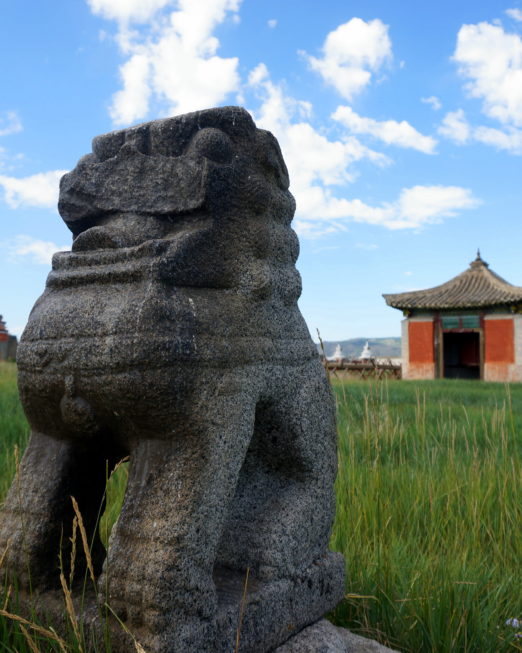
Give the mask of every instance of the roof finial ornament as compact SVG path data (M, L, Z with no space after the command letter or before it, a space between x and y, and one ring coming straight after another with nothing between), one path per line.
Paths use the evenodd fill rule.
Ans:
M480 250L481 249L477 248L477 254L475 260L474 260L470 263L470 267L473 268L479 268L483 267L488 268L489 266L481 257Z

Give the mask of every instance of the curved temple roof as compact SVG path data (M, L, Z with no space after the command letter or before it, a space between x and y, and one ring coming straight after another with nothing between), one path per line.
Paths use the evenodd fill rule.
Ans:
M434 310L445 309L473 308L511 304L516 304L522 302L522 287L512 285L491 270L486 262L481 259L480 252L477 252L477 257L464 272L443 284L429 289L395 294L382 294L388 305L398 309L406 310L417 309L430 309Z

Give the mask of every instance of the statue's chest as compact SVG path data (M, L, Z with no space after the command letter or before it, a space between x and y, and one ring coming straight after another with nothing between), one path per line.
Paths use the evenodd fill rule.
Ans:
M19 367L61 370L93 370L126 369L141 366L155 367L181 361L192 363L200 361L224 366L263 361L300 359L310 356L312 344L298 312L287 311L280 314L269 304L250 301L234 291L185 287L176 289L159 280L150 279L135 283L84 284L74 287L48 288L34 307L20 345L18 356Z

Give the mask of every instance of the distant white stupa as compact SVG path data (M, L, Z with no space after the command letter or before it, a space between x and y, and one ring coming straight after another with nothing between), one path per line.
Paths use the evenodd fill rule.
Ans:
M373 355L368 341L367 340L365 344L361 353L359 357L360 360L368 360L373 358Z
M336 348L333 355L329 357L329 360L342 360L344 357L344 355L341 347L340 344L337 344Z

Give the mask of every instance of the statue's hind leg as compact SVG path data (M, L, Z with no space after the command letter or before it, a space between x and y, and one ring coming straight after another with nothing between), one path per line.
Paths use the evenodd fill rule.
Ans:
M230 566L249 566L261 578L291 577L299 573L326 552L335 508L333 485L337 468L336 433L331 392L319 361L313 360L302 366L275 367L271 370L266 387L256 410L255 431L245 460L220 549L221 562Z
M171 399L172 404L178 402L169 421L164 415L158 422L157 438L137 439L137 444L131 455L128 485L121 514L111 533L108 554L99 588L102 600L107 600L111 608L148 652L155 653L180 653L213 651L217 598L213 578L217 549L228 506L234 493L240 468L252 434L256 399L253 383L239 379L234 372L209 374L207 370L188 400ZM118 625L114 626L113 650L126 651L128 644L118 642Z
M98 536L94 536L104 491L106 474L106 463L100 446L85 446L72 441L60 440L34 431L0 513L0 558L5 551L4 566L22 589L49 589L59 586L59 555L61 550L64 570L67 575L72 524L75 515L70 497L76 498L88 537L93 544L91 555L95 569L99 571L105 553ZM85 561L83 553L79 554L76 562L77 578L81 576Z

